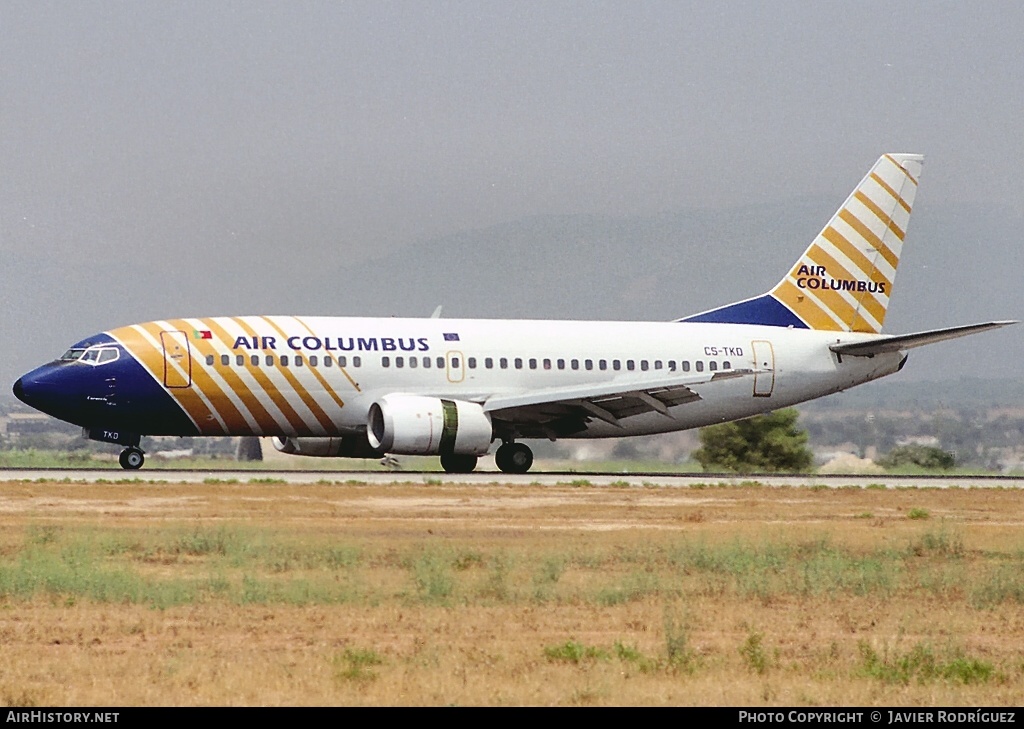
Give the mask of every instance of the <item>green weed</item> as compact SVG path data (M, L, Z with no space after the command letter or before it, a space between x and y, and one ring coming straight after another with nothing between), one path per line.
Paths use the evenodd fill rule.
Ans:
M362 649L346 648L342 654L336 655L332 658L335 678L342 681L366 682L376 680L379 674L371 668L383 664L383 659L374 649Z
M860 655L860 671L862 675L879 680L885 683L906 685L913 681L923 684L939 681L946 681L964 684L976 684L985 683L996 677L994 666L988 662L966 656L961 650L952 650L945 656L937 654L930 644L919 642L906 653L885 652L881 656L866 640L857 644Z
M607 651L593 646L587 646L575 640L569 640L562 644L544 647L544 655L550 661L578 664L585 661L609 660L610 655Z

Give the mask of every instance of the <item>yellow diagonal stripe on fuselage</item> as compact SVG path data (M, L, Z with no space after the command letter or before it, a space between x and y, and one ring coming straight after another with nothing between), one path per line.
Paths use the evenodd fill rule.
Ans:
M283 415L291 429L290 434L294 435L306 432L308 428L302 417L293 407L286 396L279 390L265 370L269 368L261 367L251 367L252 374ZM244 331L250 338L259 336L257 332L249 323L238 317L233 317L232 321ZM275 353L274 356L275 365L269 369L279 372L278 359ZM257 356L266 356L261 350Z
M344 403L338 394L334 390L318 368L314 367L310 367L309 369L319 381L325 392L335 401L339 408L344 407ZM293 318L310 333L309 334L315 336L315 332L303 321L297 317ZM339 365L343 373L347 375Z
M219 416L230 434L246 434L251 432L256 421L247 410L243 412L241 403L234 402L231 394L205 368L205 363L193 354L191 371L192 375L192 389L202 395ZM194 328L185 320L170 320L166 321L151 322L145 325L150 333L163 331L168 329L184 331L189 335ZM198 343L206 340L197 340L193 338L190 342L190 349L200 353L200 348L191 345L194 342Z
M297 377L286 367L278 367L279 370L293 387L294 391L306 406L317 421L323 433L331 433L334 429L331 418L327 415L316 400L299 381ZM288 334L268 317L264 316L261 319L269 324L281 336L282 340L287 340ZM280 356L276 359L280 363Z
M244 404L258 425L258 430L252 434L271 434L285 432L281 422L261 401L258 395L242 377L235 361L230 362L229 366L218 366L220 357L215 351L214 355L214 364L208 367L224 380L226 384ZM224 343L226 352L230 352L226 344L235 340L215 319L202 319L197 321L200 326L214 333L215 340ZM248 355L243 355L244 365L240 368L252 376L257 368L252 368ZM232 353L228 355L232 360L237 359L237 354ZM258 386L262 386L258 379L254 376Z
M167 329L148 323L123 328L112 333L125 332L121 342L131 355L147 369L157 382L189 416L202 435L228 435L228 429L222 417L208 400L192 387L174 388L166 388L164 381L165 356L159 334Z

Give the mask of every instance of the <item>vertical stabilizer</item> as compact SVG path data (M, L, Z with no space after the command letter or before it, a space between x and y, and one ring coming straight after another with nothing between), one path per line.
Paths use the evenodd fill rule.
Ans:
M695 321L763 324L833 331L879 333L882 328L923 163L923 156L910 154L886 154L879 159L784 278L768 293L680 320Z

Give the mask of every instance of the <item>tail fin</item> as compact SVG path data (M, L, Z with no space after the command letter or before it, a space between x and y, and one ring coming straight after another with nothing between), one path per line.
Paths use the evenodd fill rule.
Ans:
M834 331L879 333L882 328L923 163L923 156L910 154L886 154L879 159L782 281L766 294L678 320L690 322L746 323Z

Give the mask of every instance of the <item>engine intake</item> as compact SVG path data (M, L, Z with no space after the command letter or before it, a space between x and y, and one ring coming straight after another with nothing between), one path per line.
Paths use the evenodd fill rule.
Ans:
M477 403L411 395L387 395L372 404L369 410L367 436L370 446L384 452L407 455L427 455L444 454L481 455L487 452L493 437L490 417Z

